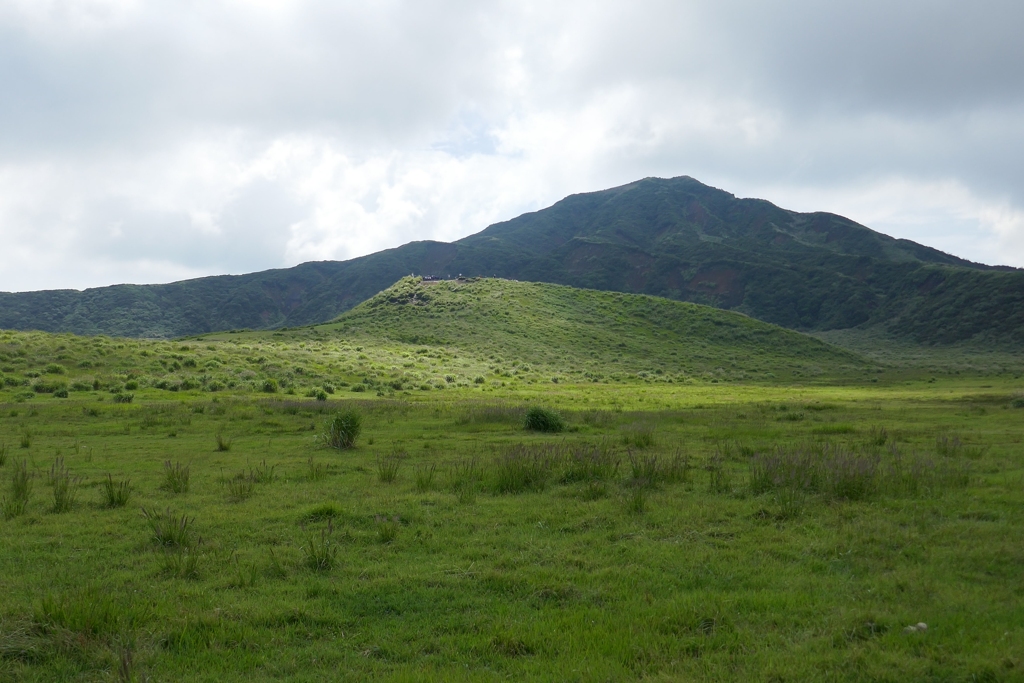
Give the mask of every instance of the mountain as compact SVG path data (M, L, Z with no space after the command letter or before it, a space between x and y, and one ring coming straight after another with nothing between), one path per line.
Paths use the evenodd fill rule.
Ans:
M164 285L118 286L86 290L0 294L0 327L135 336L170 337L231 328L264 328L312 324L329 320L409 274L487 276L556 283L596 289L650 294L730 309L795 330L816 331L878 326L894 337L925 344L948 344L970 340L993 345L1024 344L1024 270L976 264L907 240L893 239L833 213L794 213L759 199L741 199L687 177L668 179L650 178L607 190L570 196L546 209L490 226L481 232L453 243L417 242L343 262L322 262L240 276L219 276Z

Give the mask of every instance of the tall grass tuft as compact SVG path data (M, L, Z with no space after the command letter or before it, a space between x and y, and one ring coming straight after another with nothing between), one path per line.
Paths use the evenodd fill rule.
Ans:
M652 423L638 422L623 428L622 439L623 445L639 449L643 449L651 447L655 444L655 427Z
M636 484L628 487L626 491L625 500L627 510L631 513L639 515L645 513L647 502L647 492L643 485Z
M544 489L557 463L557 455L555 450L549 448L529 446L524 444L518 444L508 448L496 460L494 466L494 489L496 493L507 494L516 494L531 490L538 491Z
M377 456L376 463L378 482L392 484L397 478L401 463L402 457L406 454L398 452L395 452L387 456L381 457Z
M433 489L435 476L437 468L436 462L417 467L415 475L415 482L416 490L422 493L427 492Z
M6 465L8 454L8 447L6 443L0 443L0 468Z
M168 459L164 465L164 481L162 488L176 494L185 493L189 490L190 474L190 466L181 464L180 462L173 463Z
M253 482L260 484L268 484L273 482L276 478L275 471L276 465L268 465L265 459L254 468L251 468L249 475Z
M252 496L255 490L255 480L251 473L246 473L244 470L233 477L226 479L226 484L228 488L228 494L230 499L236 502L240 502L246 500Z
M149 617L148 611L130 602L126 603L113 593L92 588L85 588L72 593L58 596L50 594L44 596L34 610L34 620L43 633L58 629L92 637L123 634L139 626Z
M215 438L216 438L216 450L219 452L225 452L230 451L232 444L232 439L225 437L221 434L217 434Z
M635 453L631 448L627 453L630 471L630 483L647 488L661 484L687 483L690 478L690 465L689 458L680 451L676 451L671 458L664 459L656 454Z
M201 542L201 538L197 537L193 530L194 518L190 518L185 514L177 515L169 509L162 513L142 508L142 514L150 526L153 541L163 547L173 548L177 547L194 548Z
M361 431L362 425L362 419L359 413L350 409L337 414L326 423L325 429L321 437L324 444L328 447L338 449L349 449L354 447L357 438Z
M981 458L983 456L986 449L979 446L970 446L964 443L958 434L951 434L949 435L941 435L936 440L936 453L942 456L952 458L966 458L974 460Z
M869 431L868 438L868 444L879 447L883 446L888 442L890 437L887 429L883 426L872 426Z
M646 454L634 453L631 449L627 453L630 469L630 481L635 487L654 486L658 481L660 468L659 457L655 454Z
M103 483L102 492L102 497L103 505L108 508L114 508L123 507L129 502L133 489L129 479L115 481L109 473L106 479Z
M596 445L588 444L575 444L567 448L563 461L563 470L559 480L563 484L582 482L603 482L613 479L617 474L620 464L620 458L613 453L605 444Z
M319 463L315 462L314 458L310 457L307 461L307 478L311 481L320 481L326 478L327 470L327 465L323 463Z
M52 512L57 513L63 513L71 510L75 502L80 479L71 475L64 462L63 457L57 457L48 475L48 482L52 489L53 497Z
M752 493L757 494L789 490L818 494L837 500L862 500L881 494L913 496L938 493L945 489L965 487L970 481L970 470L964 460L950 457L938 460L920 455L908 456L902 453L894 443L890 442L886 453L881 455L876 453L864 454L836 445L822 444L793 449L778 448L772 453L755 455L751 461L749 484Z
M383 516L376 516L375 520L377 524L377 531L378 541L382 544L391 544L397 537L400 526L400 519L397 515L390 519L385 515Z
M883 478L882 487L888 494L913 496L924 495L936 495L947 489L965 488L970 483L970 469L968 464L957 458L948 457L937 460L926 456L906 456L895 449L891 449L892 458L888 461L882 471Z
M250 588L256 585L259 575L259 568L256 562L247 563L243 566L237 555L233 555L233 559L235 570L235 577L231 584L234 588Z
M524 427L528 430L549 433L557 433L565 430L565 424L561 416L555 411L537 406L528 409L525 415L524 422Z
M201 556L197 549L180 546L164 554L164 567L166 572L172 576L187 580L198 580L200 576L199 567Z
M10 519L19 516L25 512L31 494L32 484L32 475L28 468L27 461L23 459L20 463L16 463L12 472L10 497L4 498L2 504L4 519Z
M730 473L725 464L725 458L719 453L717 453L708 459L706 468L709 473L709 492L721 494L730 492L732 483Z
M312 532L308 532L301 548L306 566L314 572L322 572L331 570L336 565L337 547L333 538L333 520L329 519L326 528L321 529L319 534Z
M452 464L448 470L449 488L456 496L460 504L470 504L475 501L478 484L482 476L479 466L479 461L475 456Z

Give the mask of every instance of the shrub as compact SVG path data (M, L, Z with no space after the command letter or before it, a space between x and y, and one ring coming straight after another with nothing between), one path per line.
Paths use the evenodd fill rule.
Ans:
M328 397L327 392L321 389L315 392L315 397L317 401L327 401Z
M270 378L263 381L261 389L264 393L277 393L279 386L277 380L272 378Z
M66 382L60 381L51 381L37 380L32 386L33 391L36 393L54 393L54 392L66 389Z
M118 392L113 395L112 399L114 403L125 404L133 403L132 402L134 398L134 394L130 393Z
M357 438L361 430L361 416L354 410L347 410L338 414L328 421L322 437L325 444L329 447L337 449L348 449L354 447Z
M60 398L64 399L68 398L69 394L68 389L66 387L57 389L53 393L53 398Z
M528 409L526 413L524 426L527 430L551 433L557 433L563 431L565 425L560 415L554 411L540 407L535 406Z
M103 503L105 507L110 508L124 507L129 501L133 489L129 479L120 480L115 482L112 478L112 475L108 474L106 479L103 483Z

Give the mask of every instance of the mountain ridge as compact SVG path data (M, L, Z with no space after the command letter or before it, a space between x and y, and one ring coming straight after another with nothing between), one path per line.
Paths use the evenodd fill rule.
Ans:
M481 275L654 295L717 306L796 330L815 331L882 325L891 335L924 344L948 344L972 339L987 344L1024 344L1024 270L974 263L911 241L889 237L834 213L795 213L761 199L743 199L685 176L669 179L647 178L606 190L571 195L542 210L523 214L451 243L419 241L346 261L320 261L243 275L215 276L161 285L119 285L101 288L0 294L0 327L141 337L174 337L235 328L265 329L325 322L381 291L405 275Z

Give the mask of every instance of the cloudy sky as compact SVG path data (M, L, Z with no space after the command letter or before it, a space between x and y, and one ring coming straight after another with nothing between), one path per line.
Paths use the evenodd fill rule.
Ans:
M324 259L346 259L417 239L453 240L574 193L602 189L648 176L688 175L741 196L762 197L787 208L838 212L888 234L905 237L981 262L1024 266L1024 24L1024 4L1018 0L788 1L738 0L516 1L166 0L0 0L0 291L171 281L205 274L240 273Z

